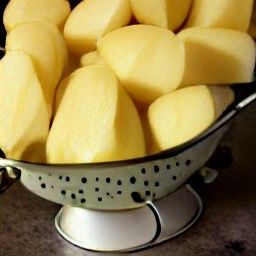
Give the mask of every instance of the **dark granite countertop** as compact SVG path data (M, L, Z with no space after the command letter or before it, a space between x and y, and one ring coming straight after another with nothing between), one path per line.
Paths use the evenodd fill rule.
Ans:
M128 255L143 256L160 255L185 256L208 256L212 255L223 256L256 256L256 250L256 104L253 104L232 121L229 131L224 137L221 143L230 148L233 156L233 161L230 166L220 170L218 178L212 183L204 186L200 189L199 193L205 205L204 211L198 222L186 232L173 239L156 246ZM45 200L29 192L18 181L4 193L0 197L0 256L40 256L99 255L103 254L83 250L65 241L57 232L54 225L54 218L61 206Z

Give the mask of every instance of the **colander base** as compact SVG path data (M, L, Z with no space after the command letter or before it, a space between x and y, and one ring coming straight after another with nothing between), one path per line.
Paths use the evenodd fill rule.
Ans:
M201 214L203 209L203 204L201 199L197 193L192 189L190 185L185 185L171 194L153 202L147 202L145 207L130 210L112 211L90 210L68 206L63 206L56 216L55 221L55 226L60 235L69 242L84 249L105 252L121 252L134 251L152 246L174 237L184 232L196 222Z

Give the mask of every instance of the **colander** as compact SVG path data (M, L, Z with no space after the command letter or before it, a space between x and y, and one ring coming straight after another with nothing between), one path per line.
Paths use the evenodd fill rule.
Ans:
M256 84L255 82L248 84L232 85L235 92L235 101L209 129L192 140L174 148L157 154L141 158L116 162L81 164L59 164L53 165L29 163L0 157L0 178L1 193L6 189L18 178L27 189L41 197L59 204L63 206L55 220L55 224L58 231L63 237L72 243L86 249L101 251L130 251L146 247L163 241L181 233L190 227L199 217L203 208L201 199L197 194L187 183L188 179L205 165L216 149L223 135L228 129L230 121L243 109L256 100Z
M205 165L216 149L223 135L227 131L229 122L243 109L256 100L256 84L253 82L249 84L239 84L231 86L235 92L235 101L210 128L193 139L177 147L146 157L129 160L101 163L79 164L39 164L19 161L5 158L3 153L0 157L0 192L4 191L19 177L22 184L32 192L41 197L62 205L62 207L55 220L55 224L58 231L63 237L72 243L87 249L101 251L130 251L149 246L163 241L181 233L191 226L198 218L202 211L202 201L195 191L187 183L188 179Z
M168 150L149 156L128 160L99 163L75 164L40 164L8 159L0 155L0 163L2 178L1 191L4 191L15 179L19 178L24 186L34 193L48 200L64 205L68 205L86 209L109 210L124 210L138 208L143 206L148 203L161 198L173 192L183 185L191 175L204 166L207 161L212 155L223 135L228 128L229 122L243 109L256 100L256 81L246 84L238 84L231 86L235 93L235 101L210 128L193 139L183 144Z

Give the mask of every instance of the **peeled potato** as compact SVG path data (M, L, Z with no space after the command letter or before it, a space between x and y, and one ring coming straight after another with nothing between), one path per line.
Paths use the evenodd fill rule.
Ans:
M255 63L255 45L253 40L247 33L230 29L216 28L194 28L185 29L178 33L178 37L184 45L185 67L181 84L184 86L202 84L226 84L251 82L253 78L254 67Z
M91 65L79 69L71 75L60 103L50 131L47 143L47 158L49 163L81 163L109 161L126 159L143 156L145 155L145 145L143 133L139 117L135 107L133 103L112 72L105 65Z
M109 32L123 26L128 24L131 18L131 10L129 0L88 0L84 1L81 1L74 9L69 16L65 25L64 32L65 39L70 51L80 56L88 52L96 49L97 40Z
M153 150L158 151L167 149L181 144L193 138L198 135L209 127L234 99L233 91L230 89L220 87L212 92L210 88L204 85L199 85L195 86L192 86L180 89L165 95L159 98L150 105L148 112L149 123L155 145ZM222 90L224 90L227 97L222 97Z
M64 40L61 34L55 26L49 23L35 22L30 22L18 26L13 29L7 34L6 41L6 49L9 51L22 51L26 53L31 57L40 81L48 107L50 113L51 113L54 96L56 87L60 79L66 60L66 49Z
M50 22L55 25L61 30L62 30L65 22L67 18L70 13L70 6L69 1L65 0L10 0L4 12L3 19L4 24L7 31L9 31L18 25L29 22L34 21Z
M184 65L184 54L182 45L177 37L168 29L147 25L138 24L140 25L132 25L117 29L109 33L100 40L98 44L98 50L101 57L108 66L112 69L128 92L135 101L146 103L150 103L160 96L177 88L180 84L183 75Z
M246 32L249 26L250 20L253 4L254 0L194 0L192 5L191 12L185 27L193 27L197 26L202 27L207 27L226 28L238 30Z
M22 52L7 52L0 62L0 108L1 112L0 117L0 148L4 153L6 157L12 159L36 162L45 162L45 146L49 128L49 115L43 93L33 64L29 56Z
M192 0L130 0L131 5L133 13L139 23L153 25L161 27L167 28L173 31L181 26L184 22L189 12Z

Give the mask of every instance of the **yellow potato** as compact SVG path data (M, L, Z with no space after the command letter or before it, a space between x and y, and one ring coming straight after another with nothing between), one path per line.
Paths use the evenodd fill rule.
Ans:
M109 33L100 40L98 44L98 50L100 55L104 61L115 73L123 85L134 100L140 102L147 103L151 102L160 96L177 88L180 84L183 75L184 65L184 54L182 45L173 32L167 29L149 25L132 25L117 29Z
M48 134L49 126L49 115L41 86L32 62L30 58L27 54L20 52L7 52L0 62L0 125L0 148L8 158L19 160L38 162L45 162L45 145Z
M138 21L140 23L144 24L155 25L161 27L167 28L173 31L181 26L185 20L189 12L192 0L130 0L131 5L133 13Z
M81 1L72 11L66 22L64 29L64 34L69 50L81 56L85 53L96 49L97 40L109 32L123 26L128 24L131 18L131 10L129 0L87 0L85 1Z
M81 163L109 161L126 159L143 156L145 155L145 145L143 133L139 117L135 107L133 103L112 72L105 65L90 65L79 69L71 75L60 103L50 131L47 143L47 158L49 163Z
M70 6L69 1L65 0L10 0L4 12L3 20L6 30L9 31L18 25L32 21L36 21L49 22L56 25L61 31L67 18L70 13Z
M192 27L196 26L203 27L209 27L226 28L238 30L246 32L249 26L250 20L253 4L254 0L194 0L193 3L190 15L187 22L185 26L188 27Z
M149 106L148 115L150 127L155 145L154 145L159 151L174 147L188 141L198 135L210 126L234 99L233 91L230 89L220 87L212 92L210 88L204 85L199 85L195 86L192 86L180 89L165 95L159 98ZM224 92L227 97L223 97L222 90L224 90Z
M64 40L61 34L55 26L49 23L35 22L29 22L18 26L13 29L7 34L6 41L6 49L9 51L22 51L27 53L31 57L43 89L44 94L48 107L50 113L51 113L53 101L54 99L55 89L60 79L66 60L66 49Z
M255 45L253 40L247 33L230 29L216 28L202 28L196 27L194 28L185 29L178 33L178 37L184 45L185 59L183 78L181 83L183 86L201 84L224 84L251 82L253 78L254 67L255 63Z

